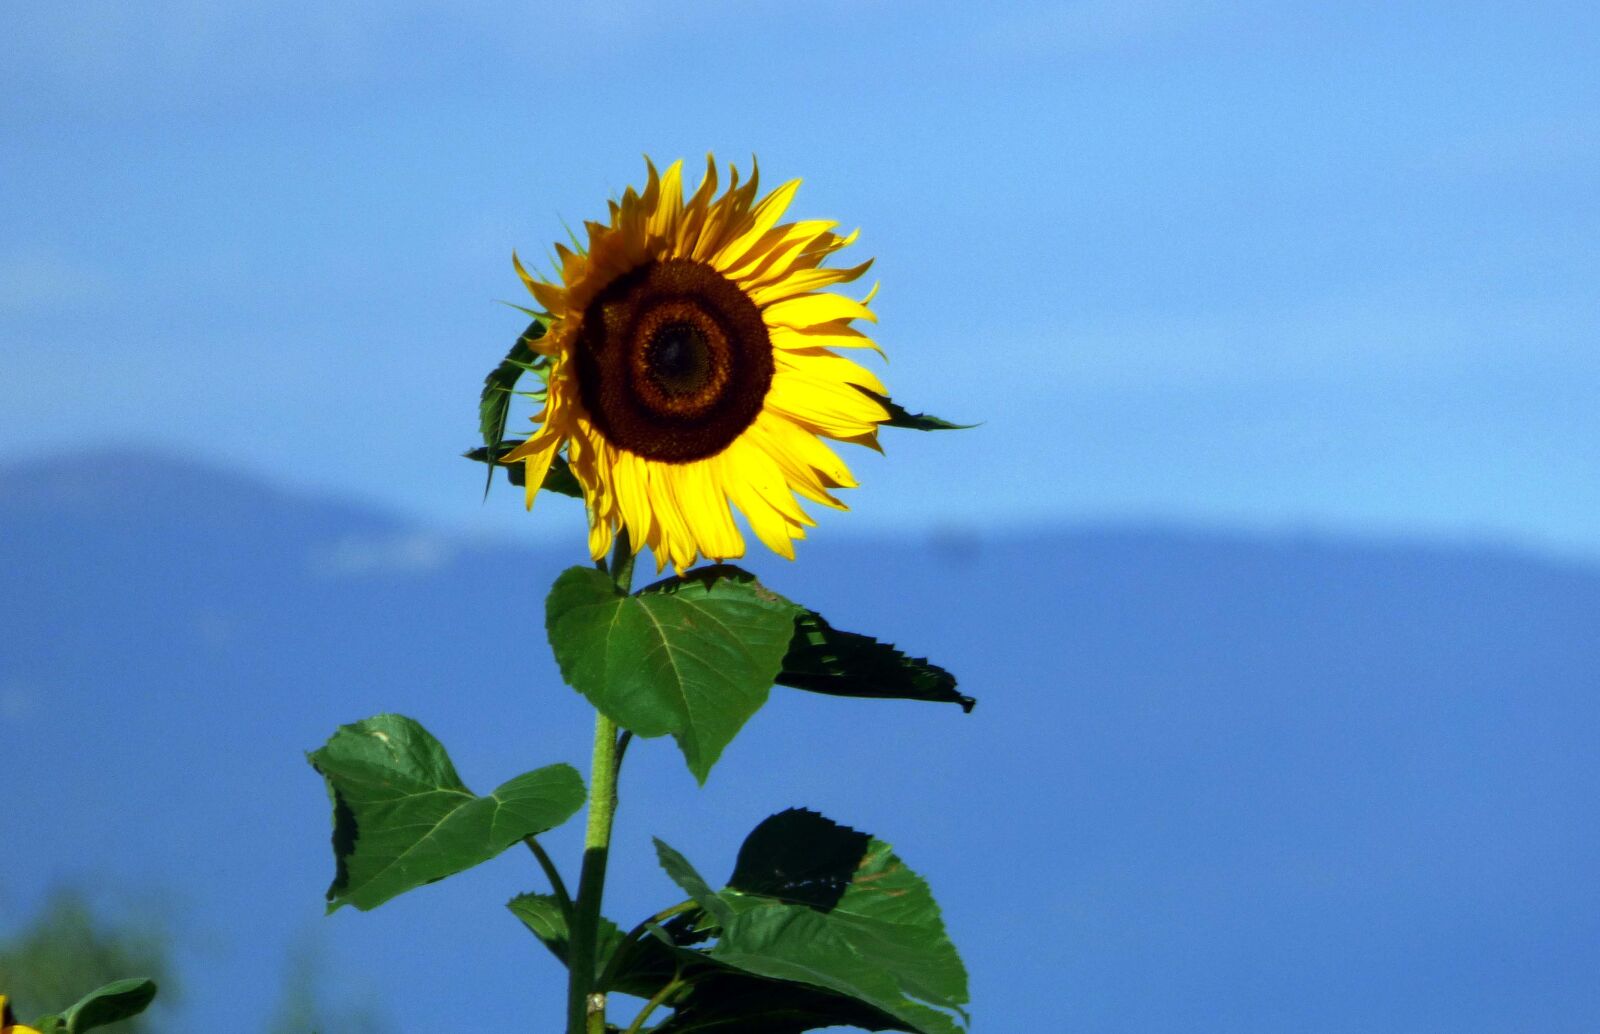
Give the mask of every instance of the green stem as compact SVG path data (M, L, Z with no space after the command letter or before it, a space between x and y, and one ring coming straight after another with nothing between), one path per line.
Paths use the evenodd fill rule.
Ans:
M616 752L617 736L615 723L605 715L597 713L588 816L583 859L568 959L569 971L568 1034L584 1034L604 1030L605 992L595 992L597 931L616 802Z
M611 835L617 803L617 778L621 757L621 745L629 735L625 731L620 742L616 723L597 711L584 853L568 952L569 982L567 1034L605 1034L605 991L602 984L597 990L597 935ZM611 559L610 572L620 593L627 593L631 588L634 555L625 529L620 529Z
M623 593L630 592L636 556L630 545L629 535L626 528L619 529L611 560L610 572L619 591Z

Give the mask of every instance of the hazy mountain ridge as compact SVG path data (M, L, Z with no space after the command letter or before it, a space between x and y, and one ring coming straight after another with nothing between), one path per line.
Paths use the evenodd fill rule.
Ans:
M956 670L979 709L852 702L781 690L734 744L705 791L692 791L669 743L631 751L619 835L635 848L660 832L716 873L755 817L800 802L890 837L934 883L972 968L978 1029L1581 1029L1600 1010L1593 993L1600 837L1591 818L1599 792L1600 570L1505 550L1147 529L1085 529L804 542L800 562L748 558L769 583L847 628L874 633ZM22 761L12 823L20 841L49 845L22 869L25 879L86 867L181 885L203 915L227 916L242 886L252 905L234 936L281 944L311 915L327 876L325 800L300 755L340 723L385 709L417 715L448 744L468 782L487 785L540 762L583 759L587 716L548 663L541 624L544 588L583 551L460 542L343 503L285 494L207 467L135 455L105 462L106 479L51 463L0 466L0 734ZM323 927L393 1001L424 985L447 1015L476 1009L532 970L535 995L496 1002L489 1026L530 1028L559 990L498 904L534 879L505 860L367 916L338 915ZM254 958L243 941L187 978L196 1030L220 1021L229 988L247 985ZM660 907L648 853L619 855L615 910ZM415 939L466 921L485 924L472 953ZM1005 990L1018 978L1061 988L1062 999L1030 1002ZM1007 948L1022 930L1034 950L1020 960Z

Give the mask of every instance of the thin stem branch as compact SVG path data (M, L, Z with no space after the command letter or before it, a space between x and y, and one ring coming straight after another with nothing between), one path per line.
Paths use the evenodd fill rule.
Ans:
M623 1034L638 1034L643 1028L643 1024L654 1011L673 993L684 986L684 982L676 975L673 980L668 983L653 997L648 1001Z
M573 903L559 871L548 854L532 835L522 838L543 870L551 886L560 908L570 927L573 920Z
M652 915L639 923L621 939L600 980L600 986L609 986L632 946L648 931L657 925L677 915L691 911L698 906L694 900L688 900Z

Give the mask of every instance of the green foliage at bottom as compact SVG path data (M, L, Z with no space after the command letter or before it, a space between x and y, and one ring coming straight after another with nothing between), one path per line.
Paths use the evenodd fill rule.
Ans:
M652 1034L797 1034L826 1027L849 1026L871 1031L910 1030L895 1017L855 998L815 988L804 983L764 979L727 967L709 965L683 996L673 1000L674 1013L661 1024L650 1028Z
M659 1000L673 1012L649 1029L656 1034L792 1034L837 1025L925 1034L961 1034L968 997L966 971L943 926L939 910L925 881L902 863L887 844L806 810L791 809L764 820L746 839L728 885L717 892L680 853L658 840L656 844L662 867L691 900L624 935L614 923L602 920L600 938L601 988ZM566 919L558 901L542 895L523 895L509 906L557 957L565 961Z
M172 991L170 938L165 923L144 914L112 919L98 914L81 892L64 888L50 895L34 920L0 944L0 992L10 996L12 1006L23 1020L47 1012L63 1017L87 989L108 985L131 974L147 974L163 986L162 1002L169 1005L174 998ZM147 1034L160 1028L147 1017L123 1021L116 1029L121 1034Z
M43 1017L32 1024L43 1034L79 1034L138 1016L151 1004L157 992L157 985L150 979L134 978L115 981L99 988L82 997L62 1014Z

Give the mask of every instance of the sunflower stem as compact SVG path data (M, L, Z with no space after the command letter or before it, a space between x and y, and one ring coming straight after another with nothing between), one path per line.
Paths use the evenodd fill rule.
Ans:
M632 548L627 528L623 527L618 530L616 542L611 558L610 573L619 591L624 594L631 591L633 572L636 557Z
M617 777L628 732L619 733L615 722L597 710L584 853L569 945L568 1034L604 1034L606 1007L605 987L597 987L597 934L613 823L617 805ZM633 556L626 529L620 529L609 568L619 592L626 594L631 589Z

